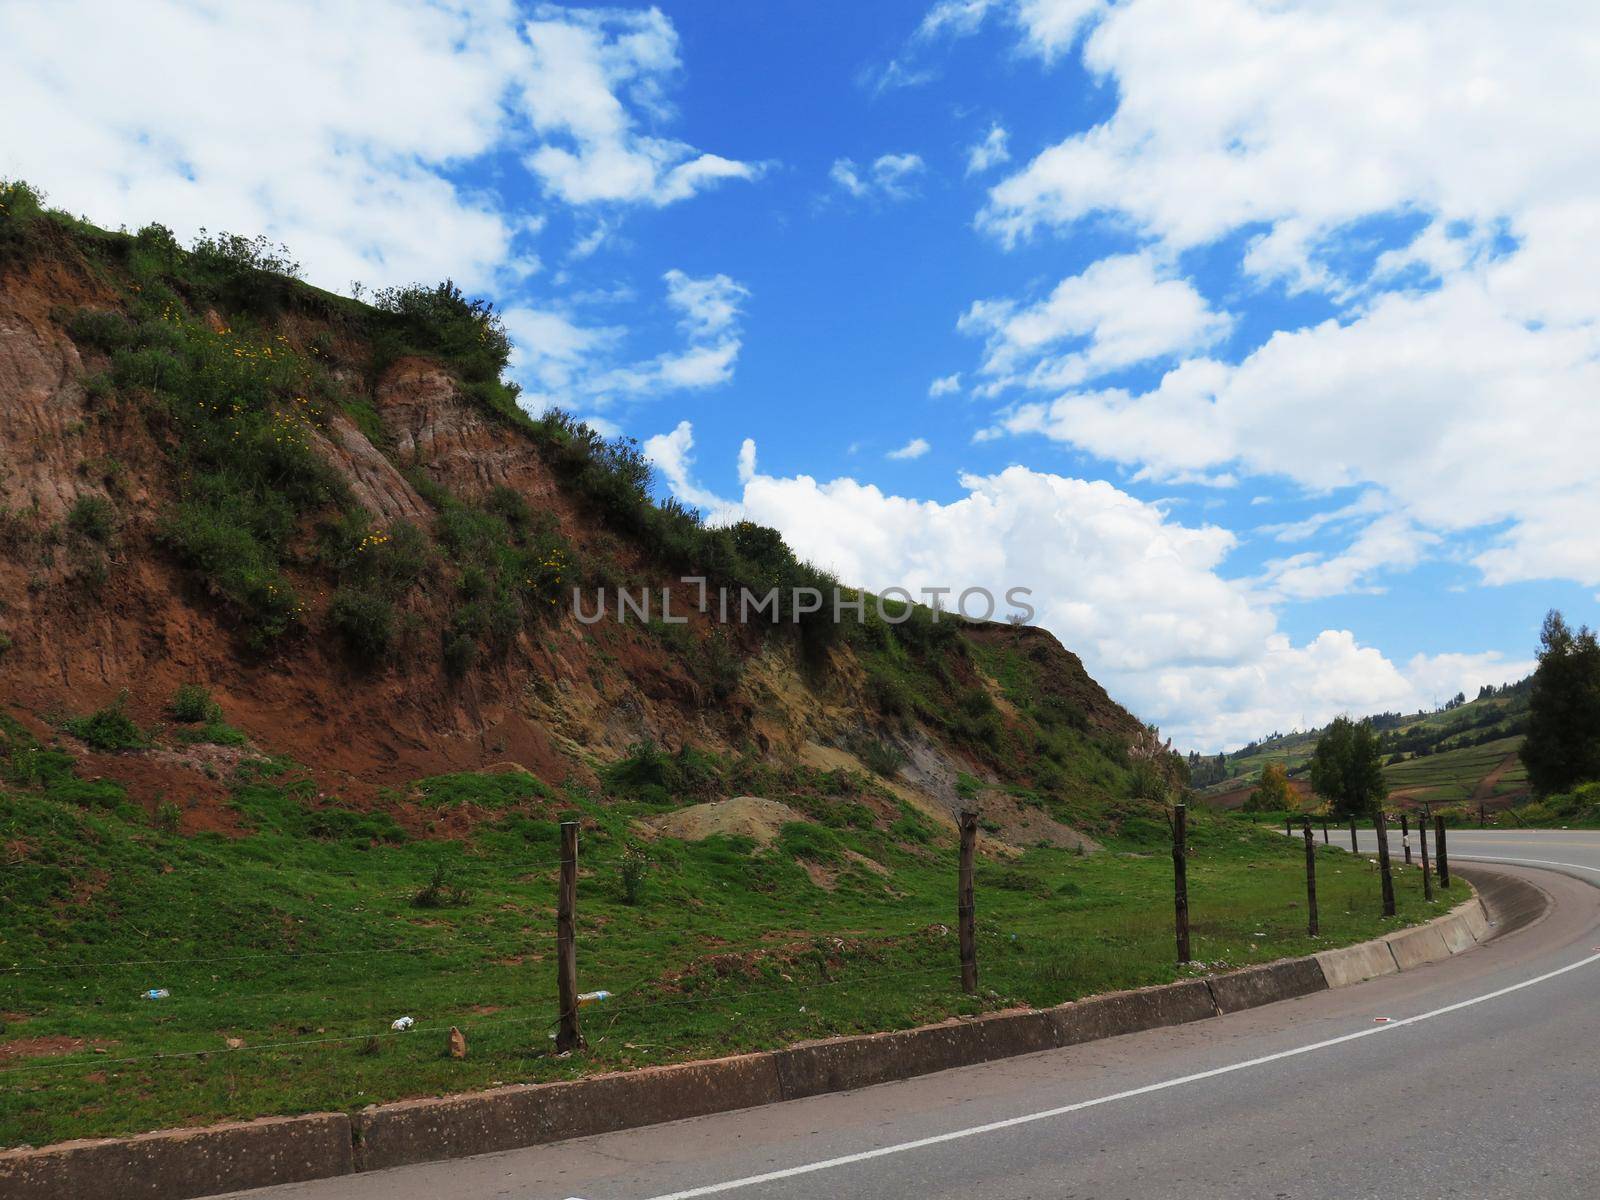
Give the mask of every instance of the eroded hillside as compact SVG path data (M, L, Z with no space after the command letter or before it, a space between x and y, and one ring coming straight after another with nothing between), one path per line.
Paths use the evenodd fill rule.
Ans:
M644 753L719 764L701 790L708 800L732 792L740 764L855 770L937 816L978 800L993 836L1025 845L1107 831L1177 778L1182 766L1089 677L1077 658L1041 629L964 622L917 607L898 625L868 612L861 626L784 610L777 624L724 624L697 610L692 576L759 593L834 582L796 559L774 532L752 525L709 530L681 506L652 502L648 467L631 442L609 442L557 413L531 420L502 376L509 344L492 311L447 285L383 292L371 306L308 287L270 246L223 235L182 250L162 227L111 234L41 209L25 187L5 186L0 200L0 699L35 744L59 743L78 756L80 777L115 779L148 811L178 803L185 828L217 828L229 766L256 754L292 759L315 778L320 803L402 806L413 781L457 771L520 767L547 783L606 790L609 764ZM576 619L572 588L663 592L688 623ZM208 689L217 709L196 728L173 718L173 696L194 684ZM126 746L85 737L82 718L104 708L137 730Z

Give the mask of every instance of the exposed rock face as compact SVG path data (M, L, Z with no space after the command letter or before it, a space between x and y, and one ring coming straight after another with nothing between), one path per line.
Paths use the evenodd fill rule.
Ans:
M432 521L432 511L396 467L343 414L332 414L327 432L318 431L314 434L316 447L344 476L356 500L385 524L404 520L424 526Z
M333 577L318 561L316 520L304 520L285 568L304 603L303 630L264 655L244 652L240 630L202 583L182 569L158 532L183 487L172 462L170 417L159 405L109 387L107 357L73 342L67 318L81 308L118 310L123 296L65 248L25 263L0 258L0 634L0 711L44 728L42 714L89 711L125 691L135 720L155 725L180 684L206 684L254 744L308 766L322 790L359 801L420 777L510 761L555 784L573 776L592 782L594 769L647 739L673 751L686 745L866 771L857 751L865 741L893 742L906 764L887 784L898 796L946 820L959 805L955 786L963 773L991 782L1012 764L987 761L927 710L886 722L858 652L843 639L826 650L824 664L802 663L796 639L735 626L717 630L699 613L670 637L636 622L583 625L563 610L512 635L503 655L456 680L444 671L438 644L458 599L441 588L407 598L402 616L423 649L371 670L354 667L328 632ZM671 588L676 612L694 609L695 591L661 563L661 550L603 524L555 474L538 440L485 409L441 364L415 355L399 358L368 388L369 348L299 312L284 319L278 339L320 359L352 402L309 431L313 447L334 467L375 525L434 528L438 515L416 473L469 502L506 487L549 519L580 556L636 587ZM1057 699L1096 737L1131 738L1142 730L1047 632L1001 626L962 626L959 637L1026 657L1041 692ZM95 766L126 780L141 802L217 800L222 769L190 755L111 757ZM996 719L1011 726L1023 719L968 655L956 655L943 677L951 689L992 695ZM114 532L87 549L67 525L75 502L103 496L116 512ZM732 682L708 685L703 663L714 650L737 663ZM1063 842L1065 828L1016 816L1020 837ZM770 832L785 814L731 812ZM188 827L230 831L225 821L197 810ZM735 809L771 803L743 798L728 802Z
M400 462L420 464L433 478L472 498L480 497L497 486L513 487L533 501L553 502L557 487L533 445L525 439L508 436L508 431L463 397L454 379L437 364L419 358L404 358L391 366L376 389L375 404L394 441L395 456Z

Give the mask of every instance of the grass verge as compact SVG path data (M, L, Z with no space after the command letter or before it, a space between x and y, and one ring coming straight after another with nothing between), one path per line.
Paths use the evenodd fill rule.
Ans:
M1045 847L979 865L980 996L961 995L953 930L954 850L945 834L908 808L889 818L871 783L821 776L780 797L804 814L766 848L739 836L639 843L634 817L662 811L658 803L509 788L504 777L451 776L421 789L480 816L472 836L452 841L411 839L385 812L356 812L327 800L285 763L254 764L235 778L231 802L252 831L243 838L174 835L131 808L90 807L22 789L3 797L0 962L0 1145L30 1144L259 1115L356 1108L372 1102L752 1050L819 1036L891 1028L1017 1004L1047 1005L1110 989L1164 982L1183 975L1172 959L1170 861L1159 845L1125 841L1091 857ZM1399 872L1400 918L1381 920L1373 867L1334 850L1322 852L1320 939L1305 937L1300 847L1233 819L1195 814L1190 879L1195 955L1210 967L1238 966L1355 941L1445 909L1425 907L1415 871ZM583 1012L590 1049L562 1060L550 1051L555 1007L552 931L559 818L583 821L579 919L581 987L613 991L615 999ZM444 1057L444 1030L462 1027L471 1047L465 1062ZM863 788L856 798L826 794L817 784ZM413 1031L390 1031L399 1016L415 1018Z

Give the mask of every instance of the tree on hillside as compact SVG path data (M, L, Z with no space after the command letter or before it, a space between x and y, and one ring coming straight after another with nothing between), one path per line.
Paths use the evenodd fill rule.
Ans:
M1286 771L1281 764L1271 763L1264 767L1258 786L1250 794L1243 807L1245 812L1279 812L1290 811L1297 807L1293 791L1289 785Z
M1541 649L1529 699L1528 734L1521 753L1532 786L1539 795L1567 791L1578 784L1600 778L1600 647L1595 634L1585 626L1574 632L1556 609L1548 613L1541 632Z
M1331 724L1319 739L1311 761L1311 783L1315 791L1331 804L1333 815L1367 817L1372 815L1387 796L1387 788L1382 772L1382 759L1379 739L1367 722L1356 722L1347 717L1340 717Z

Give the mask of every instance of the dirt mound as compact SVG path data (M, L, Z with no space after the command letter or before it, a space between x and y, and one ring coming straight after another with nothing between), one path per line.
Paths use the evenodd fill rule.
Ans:
M638 824L653 834L691 841L698 841L717 834L750 837L760 845L769 845L776 839L783 825L806 819L799 813L784 803L751 796L741 796L726 800L699 804L659 816L642 819Z

